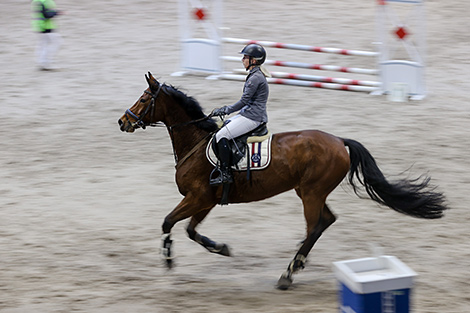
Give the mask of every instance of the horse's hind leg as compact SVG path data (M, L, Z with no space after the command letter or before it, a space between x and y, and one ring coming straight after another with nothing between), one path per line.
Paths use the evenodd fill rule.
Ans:
M320 199L316 197L309 197L305 195L301 195L299 190L297 192L302 198L304 206L304 213L307 223L307 236L305 240L292 261L290 263L286 271L281 276L278 282L278 288L284 290L289 288L292 283L292 275L300 270L304 268L306 259L309 253L322 234L329 226L335 222L336 218L325 203L325 199Z
M213 241L207 237L201 235L195 230L198 224L202 222L202 221L208 214L212 208L205 210L200 212L193 216L192 217L188 226L187 231L189 238L193 240L198 243L205 248L210 252L220 254L224 256L230 256L229 248L226 244L218 243Z

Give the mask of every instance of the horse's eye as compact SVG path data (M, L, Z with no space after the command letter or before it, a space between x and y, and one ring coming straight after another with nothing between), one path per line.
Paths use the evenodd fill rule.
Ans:
M142 102L142 103L146 101L146 100L142 98L141 100L140 98L140 102Z

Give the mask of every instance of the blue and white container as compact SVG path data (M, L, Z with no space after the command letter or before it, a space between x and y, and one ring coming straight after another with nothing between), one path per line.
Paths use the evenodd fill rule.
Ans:
M379 256L381 257L366 258L336 262L333 263L334 271L339 283L340 313L410 313L410 299L413 280L417 274L402 262L393 256Z

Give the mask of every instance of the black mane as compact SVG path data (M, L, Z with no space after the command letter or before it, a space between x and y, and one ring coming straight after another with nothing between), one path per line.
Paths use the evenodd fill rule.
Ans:
M192 120L200 119L206 117L200 105L196 99L192 97L187 95L173 86L164 85L166 93L173 97L177 102L184 110ZM195 124L200 129L211 132L217 130L218 127L215 121L211 118L206 120L199 122Z

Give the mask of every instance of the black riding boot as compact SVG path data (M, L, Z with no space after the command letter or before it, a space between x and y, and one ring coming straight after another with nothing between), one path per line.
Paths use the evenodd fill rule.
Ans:
M230 168L231 164L230 160L231 158L231 152L228 139L224 138L221 138L217 144L218 145L218 149L220 162L221 163L220 168L222 176L222 183L225 184L229 184L233 183L233 179Z

